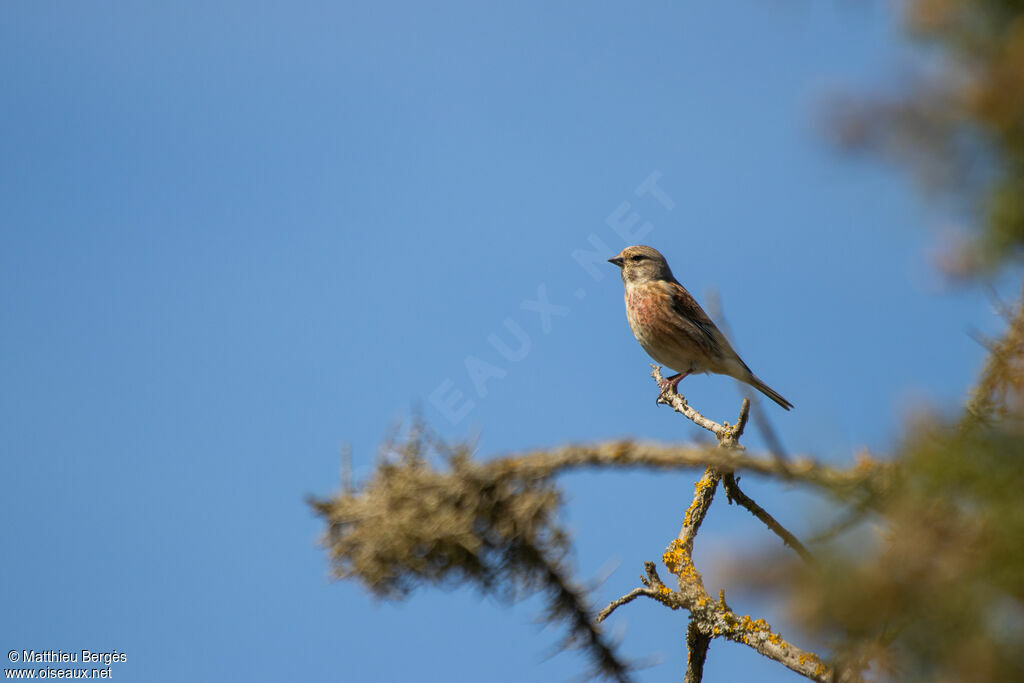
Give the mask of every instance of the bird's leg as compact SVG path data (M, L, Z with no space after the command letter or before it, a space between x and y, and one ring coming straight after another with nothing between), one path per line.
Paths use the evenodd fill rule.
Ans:
M682 379L691 374L692 370L686 370L688 371L678 373L670 377L663 379L659 384L661 391L659 397L666 394L670 391L677 392L677 385Z

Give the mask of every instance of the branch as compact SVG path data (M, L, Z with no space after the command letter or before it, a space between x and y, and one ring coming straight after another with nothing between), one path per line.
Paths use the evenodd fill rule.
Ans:
M780 463L769 456L755 456L746 451L691 445L669 445L653 442L624 440L585 445L570 445L552 449L510 454L478 465L493 470L515 470L521 477L542 478L561 472L586 467L605 467L675 469L712 466L723 471L744 470L768 476L782 481L804 483L824 490L841 498L848 498L865 489L880 489L886 486L896 470L894 465L866 458L861 458L855 466L845 469L831 467L801 455L786 463Z
M688 651L687 666L684 678L684 683L701 683L703 675L703 670L711 640L711 636L702 632L699 623L692 618L687 631L687 647Z
M679 589L660 597L660 601L674 609L683 608L690 612L692 620L697 622L701 630L712 638L721 637L746 645L808 679L822 683L831 683L837 680L849 681L858 680L853 672L837 672L826 664L816 655L793 645L774 632L766 621L736 614L725 602L723 593L717 601L707 593L700 575L679 539L672 542L662 558L666 565L678 577Z
M547 567L547 576L544 581L549 597L549 603L547 611L547 621L552 622L564 620L569 622L568 633L563 642L565 647L577 646L586 651L593 661L591 674L595 677L610 678L623 683L627 683L632 680L630 676L630 663L621 660L615 650L614 644L608 643L597 625L600 619L591 622L592 614L586 594L570 583L555 564L549 563Z
M658 579L652 563L645 563L648 578L642 580L644 587L635 589L612 603L602 613L604 618L618 607L642 595L652 596L673 609L685 608L691 613L687 636L688 660L684 683L700 683L710 640L721 637L747 645L761 654L812 680L822 683L856 679L856 673L848 671L838 672L825 664L815 655L785 641L762 619L753 620L748 616L739 616L725 603L724 592L720 592L718 601L713 600L705 588L702 577L693 564L692 555L695 538L713 500L719 481L726 477L727 494L750 510L802 555L810 556L799 541L738 488L732 469L708 461L704 473L695 486L694 497L686 511L680 532L663 554L662 560L671 573L677 576L678 590L670 590ZM701 450L701 457L707 461L723 455L719 463L735 464L744 459L738 441L748 420L750 401L744 398L736 426L718 424L691 408L676 391L662 391L658 400L714 434L718 440L718 448ZM780 476L792 477L791 468L785 463L758 458L755 462ZM660 369L655 366L651 376L661 384ZM615 453L621 461L624 452Z
M690 406L684 397L675 390L665 390L658 396L657 403L670 406L676 411L692 421L699 426L712 432L723 446L723 440L730 440L732 445L736 445L745 427L749 412L749 400L745 400L736 426L731 427L727 422L720 424L704 416ZM660 366L651 363L652 370L651 375L660 386L664 384Z
M520 476L543 478L568 469L591 466L616 467L647 467L670 469L702 466L715 468L723 472L744 469L789 482L799 482L819 487L840 498L849 498L865 490L876 491L887 486L896 467L861 456L853 468L839 469L821 464L810 458L799 456L788 462L781 459L748 455L738 441L745 429L749 417L750 401L744 398L736 424L718 423L704 416L688 405L685 398L672 389L659 394L658 403L667 405L716 436L719 448L696 446L668 446L656 443L629 441L606 442L593 445L572 445L550 450L512 454L490 461L482 466L495 471L515 470ZM663 381L659 367L652 365L652 376L659 384Z
M723 487L730 502L734 501L747 509L782 539L783 543L793 549L806 562L812 565L816 563L814 557L798 539L740 489L735 474L731 472L724 475L723 480Z
M716 601L707 592L683 540L675 539L663 555L663 560L670 571L678 576L679 589L661 598L662 602L673 608L685 608L691 613L691 622L697 622L699 628L711 638L722 637L748 646L761 654L818 683L833 683L838 680L847 681L857 680L853 672L842 672L837 679L837 672L822 662L819 657L784 640L766 621L736 614L725 602L723 592ZM700 501L702 494L699 489L687 514L694 512L699 515L704 506Z
M647 560L644 564L647 575L640 578L643 586L634 589L625 595L613 601L606 607L600 611L596 618L598 623L602 622L619 607L632 601L642 595L652 598L675 609L678 607L666 600L672 591L666 587L659 577L654 563Z
M846 671L835 679L835 671L826 665L813 653L803 650L782 639L764 620L738 615L729 608L721 594L718 600L712 599L704 589L699 575L677 541L673 541L663 558L671 571L679 574L680 590L672 591L658 578L652 562L646 562L648 577L643 588L638 588L610 604L602 613L603 620L617 607L643 595L653 598L673 609L687 609L691 614L691 630L695 622L701 634L706 634L709 642L712 638L721 637L746 645L763 655L818 683L833 683L837 681L856 681L856 676ZM701 638L695 641L696 649L691 645L688 632L689 658L687 680L700 680L690 678L689 670L701 655ZM706 657L707 650L705 646L702 654Z
M637 587L625 595L613 601L598 613L596 620L599 623L603 622L617 608L628 603L641 596L656 597L651 589L644 587Z
M719 482L722 476L716 467L708 466L702 476L695 485L694 499L685 514L680 532L675 542L678 542L688 555L692 553L694 542L698 531L711 505Z

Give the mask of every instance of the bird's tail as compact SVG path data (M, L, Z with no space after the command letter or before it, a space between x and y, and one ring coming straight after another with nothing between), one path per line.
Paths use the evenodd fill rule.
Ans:
M794 406L791 403L758 378L751 373L748 382L752 386L760 391L784 409L789 410Z

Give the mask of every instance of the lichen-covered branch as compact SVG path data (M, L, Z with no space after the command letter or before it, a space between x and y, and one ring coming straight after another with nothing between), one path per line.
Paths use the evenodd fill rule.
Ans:
M677 541L685 550L686 554L692 554L694 542L700 526L707 514L722 476L716 468L709 466L695 485L695 489L693 501L686 511Z
M615 601L601 614L605 617L618 607L642 595L652 597L674 609L682 608L691 612L687 635L688 661L684 682L699 683L708 649L711 639L722 637L747 646L809 679L822 683L856 679L855 672L844 671L840 674L820 660L818 656L787 642L763 620L737 615L726 603L722 591L716 601L709 595L692 558L696 535L711 506L719 481L727 477L729 496L749 509L803 556L810 557L805 548L773 518L739 489L732 469L709 463L695 486L693 499L685 512L679 535L669 545L662 558L669 571L677 576L678 589L670 589L659 580L651 562L647 564L647 576L643 586ZM717 423L695 412L674 390L661 394L659 400L716 435L718 448L704 452L705 457L711 453L723 453L734 462L741 457L739 441L749 414L749 400L744 399L736 427ZM788 472L789 466L774 460L758 459ZM651 373L657 382L661 379L659 368Z
M802 649L788 642L775 632L766 621L736 614L726 603L722 593L717 600L709 595L686 547L686 541L676 538L669 546L662 558L668 570L677 576L678 590L665 589L659 600L674 609L683 608L690 612L692 621L711 638L723 637L729 640L746 645L763 655L812 680L822 683L838 680L856 681L855 675L848 672L836 678L836 672L813 653ZM702 491L698 490L687 513L699 516L704 507Z
M718 448L625 441L572 446L510 455L482 462L474 460L470 445L444 443L418 425L399 443L390 443L370 478L354 487L347 483L335 497L310 501L328 525L324 539L336 577L357 579L377 596L399 600L421 585L475 585L486 594L509 599L538 592L547 596L547 620L568 626L567 645L579 646L589 655L598 675L621 681L628 680L630 665L619 657L598 627L614 610L642 596L674 609L687 608L702 636L729 638L746 644L799 672L813 674L820 662L772 634L764 623L735 615L722 600L711 600L691 559L694 541L720 481L738 470L756 472L785 481L807 483L838 497L866 500L866 493L887 487L893 474L891 466L867 459L851 469L832 468L805 458L786 463L745 451L738 443L749 418L750 404L744 400L735 424L715 422L695 411L675 390L662 393L661 401L716 435ZM677 578L678 588L667 587L651 562L641 585L595 614L585 590L574 581L565 558L569 549L569 535L557 518L562 498L554 480L557 475L583 467L675 469L697 467L705 469L679 530L663 559Z
M825 490L841 499L851 497L859 498L865 490L876 490L887 486L894 472L894 465L868 458L861 459L855 466L848 468L831 467L799 455L787 463L780 463L770 456L753 455L749 451L729 450L696 445L671 445L653 442L624 440L585 445L571 445L549 449L511 454L480 464L495 471L513 469L523 476L542 477L585 467L680 469L712 466L722 471L744 470L787 482L801 483Z
M703 675L703 670L711 640L711 636L703 632L700 624L697 620L691 619L687 632L686 642L688 655L687 660L687 666L684 676L684 683L701 683Z

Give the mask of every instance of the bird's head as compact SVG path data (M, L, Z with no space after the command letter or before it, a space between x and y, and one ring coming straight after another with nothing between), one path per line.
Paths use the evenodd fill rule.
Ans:
M615 257L607 260L620 268L624 284L636 284L653 280L664 280L673 281L674 278L665 259L660 252L649 246L638 245L627 247Z

